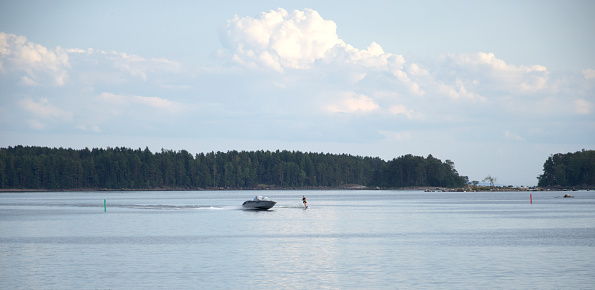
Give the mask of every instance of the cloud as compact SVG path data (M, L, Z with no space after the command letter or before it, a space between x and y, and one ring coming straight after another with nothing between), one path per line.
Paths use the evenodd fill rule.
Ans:
M593 69L583 69L582 72L584 76L585 79L595 79L595 70Z
M592 111L593 103L590 102L584 99L579 99L574 101L575 109L576 113L582 115L586 115L591 113Z
M28 126L33 129L36 130L40 131L45 129L47 126L46 124L41 122L41 121L34 119L28 119L27 122Z
M84 82L92 84L101 83L117 83L134 81L134 78L139 78L143 81L147 81L149 74L172 74L179 73L182 69L181 63L161 58L145 58L134 54L130 54L125 52L107 51L92 49L83 50L81 49L69 49L68 51L73 67L81 74L81 78Z
M135 96L119 95L111 93L103 93L99 95L99 100L109 105L112 111L116 115L120 115L127 111L137 111L139 110L138 106L153 109L155 113L161 113L174 114L183 111L184 106L181 104L167 99L155 97Z
M82 131L98 133L101 133L102 131L98 125L89 125L79 124L75 126L78 129Z
M409 140L412 138L412 134L409 132L399 132L383 130L379 130L378 132L385 137L386 140L391 141L402 141Z
M47 128L48 124L54 124L63 122L70 123L74 118L74 114L71 112L51 104L48 98L43 97L36 101L29 97L17 101L19 107L29 114L25 115L27 119L26 125L35 130L43 130ZM22 116L18 120L23 120Z
M467 89L471 87L474 88L478 85L478 81L464 81L460 78L457 78L454 84L447 84L441 83L437 84L439 91L443 94L453 99L464 99L484 101L486 100L486 98L477 94L472 92L474 91Z
M226 51L218 54L226 56L235 63L251 69L261 69L266 68L281 72L287 69L307 69L317 62L352 64L367 67L384 68L389 67L400 68L405 60L400 56L386 53L378 43L372 42L367 49L359 50L339 39L336 31L338 26L332 21L323 19L316 11L309 9L302 11L295 10L290 12L280 8L263 13L257 18L236 16L228 22L224 29L220 31L220 39Z
M147 80L147 73L156 72L178 72L182 66L179 63L160 58L154 58L148 59L135 55L129 55L125 53L112 53L112 60L115 67L134 76L140 76L143 80Z
M449 54L448 58L456 68L459 77L464 76L471 79L480 78L488 83L494 84L492 89L501 89L507 91L518 93L533 93L546 89L549 73L545 66L538 65L522 66L517 66L508 64L503 60L496 57L493 53L477 52L478 53L458 54Z
M507 139L511 139L521 141L525 141L525 139L521 137L520 136L510 132L511 131L506 130L504 131L504 135Z
M417 82L413 81L404 71L400 70L394 70L393 73L396 77L403 84L408 88L410 92L416 95L422 96L426 93L425 92L420 86Z
M0 75L11 78L15 84L27 86L38 86L45 85L64 86L67 81L80 82L91 84L106 83L113 84L129 82L136 78L146 81L150 74L177 73L182 70L182 66L177 62L161 58L146 58L133 54L122 52L97 50L92 48L85 50L76 48L64 49L60 47L49 49L41 45L28 41L25 36L19 36L12 34L0 32Z
M408 66L408 71L410 75L417 77L425 77L430 75L429 71L420 67L418 64L413 63Z
M68 79L68 70L70 66L67 52L59 47L52 50L38 44L27 41L26 37L2 32L0 32L0 73L20 76L20 85L33 86L45 84L50 84L58 86L63 86Z
M220 32L221 41L231 54L234 61L248 67L255 67L263 66L279 71L285 68L306 68L316 60L322 58L336 45L341 43L336 34L336 25L333 21L325 20L315 10L307 9L300 11L296 10L290 13L281 8L277 10L261 13L259 18L243 17L236 17L230 20L224 30Z
M402 114L406 116L406 117L410 119L413 118L414 114L414 111L406 108L404 105L393 105L395 106L391 106L388 110L391 114L396 115Z
M20 106L27 111L37 118L48 119L69 120L73 120L73 113L59 108L50 104L48 98L42 98L37 102L30 98L26 98L19 101Z
M337 25L332 21L323 19L315 10L308 10L287 12L284 8L261 13L257 18L234 16L220 32L220 38L224 48L219 54L235 64L253 71L271 70L275 72L286 73L289 69L297 73L292 75L303 80L308 79L298 75L300 71L304 74L314 73L322 77L314 81L322 90L327 91L335 84L345 86L350 90L392 90L404 98L413 96L426 97L425 101L445 97L458 102L482 103L504 94L534 94L548 90L549 73L545 67L540 65L518 66L509 64L490 53L448 54L442 62L430 63L426 66L419 63L407 63L403 56L384 51L381 45L373 41L366 49L358 49L340 39L337 34ZM344 99L327 106L325 111L347 113L371 111L386 106L385 109L395 111L395 104L377 102L373 95L365 94L369 99ZM268 74L268 83L286 84L293 81L288 78L278 79ZM399 105L408 106L417 101L413 99L401 99ZM337 91L328 93L324 98L337 93ZM410 111L408 117L412 116Z
M381 45L371 39L371 44L363 49L356 48L337 37L337 26L333 21L324 19L316 11L310 10L288 12L282 8L251 17L234 16L219 32L223 48L217 54L234 70L238 96L228 97L246 106L239 107L222 100L220 105L241 110L266 110L267 116L298 118L306 114L312 117L321 112L337 118L345 114L358 114L358 120L373 124L377 131L385 129L385 125L407 118L412 128L427 128L428 124L439 124L444 127L468 124L483 126L498 122L502 133L510 123L499 121L505 116L511 120L522 119L527 121L526 126L540 126L530 120L567 115L573 110L582 114L591 112L590 107L579 101L575 106L569 106L567 95L590 102L589 85L580 80L568 79L562 75L550 73L545 66L534 64L511 64L491 53L485 52L446 54L439 58L411 61L396 53L385 51ZM402 140L407 136L401 132L398 139L394 134L383 134L387 140ZM505 137L518 140L522 137L506 131ZM592 73L586 69L583 73L587 79ZM306 120L301 123L306 127L310 122ZM243 96L250 96L248 103Z
M6 112L2 126L6 128L19 128L24 125L33 130L45 130L49 128L67 133L73 130L98 133L122 130L127 127L142 127L160 130L158 126L178 122L172 116L178 117L194 108L193 104L175 101L171 98L186 100L194 93L189 85L179 85L180 81L190 80L180 63L160 58L148 58L125 52L107 51L94 49L62 48L50 49L29 41L23 36L5 33L0 33L0 83L2 87L2 96L0 96L0 110ZM99 94L95 91L109 92L113 90L119 92Z
M380 107L369 97L361 94L349 95L342 94L339 101L326 107L326 111L333 113L343 113L370 112L378 109Z

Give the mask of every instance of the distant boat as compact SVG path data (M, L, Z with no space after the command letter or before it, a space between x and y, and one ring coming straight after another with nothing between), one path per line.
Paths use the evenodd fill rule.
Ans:
M573 198L575 197L568 194L566 194L562 197L567 198Z
M277 202L271 200L266 197L258 196L257 196L252 200L248 200L244 202L242 206L247 209L262 210L267 210L273 207Z

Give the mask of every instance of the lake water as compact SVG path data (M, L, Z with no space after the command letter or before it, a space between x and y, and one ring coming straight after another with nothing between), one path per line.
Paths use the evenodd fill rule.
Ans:
M521 289L595 289L595 192L581 191L571 192L576 198L562 198L564 192L533 192L533 205L527 192L452 193L427 193L420 191L199 191L177 192L72 192L0 193L0 289L140 289L155 288L178 289L259 289L263 288L334 289L356 288L379 289L393 288L458 289L488 288ZM265 195L279 202L269 211L242 210L241 203L255 195ZM306 211L301 204L301 195L307 195L309 207Z

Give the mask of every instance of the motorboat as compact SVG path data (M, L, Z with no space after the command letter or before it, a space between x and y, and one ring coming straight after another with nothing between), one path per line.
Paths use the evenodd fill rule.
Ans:
M262 210L267 210L273 207L277 202L275 201L270 200L269 198L260 196L256 196L254 199L245 201L242 206L247 209Z

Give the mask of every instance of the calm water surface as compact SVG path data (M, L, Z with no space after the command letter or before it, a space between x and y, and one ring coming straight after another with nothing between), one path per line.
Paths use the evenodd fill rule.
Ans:
M533 192L533 205L529 201L529 192L485 193L427 193L419 191L198 191L194 192L110 192L0 193L0 289L139 289L156 288L179 289L341 288L393 289L398 288L422 288L595 289L595 192L580 191L571 193L576 198L562 198L564 192ZM268 196L279 203L270 211L248 211L241 208L242 201L252 198L255 194ZM301 202L302 195L306 195L310 207L304 211ZM108 203L104 212L104 198Z

